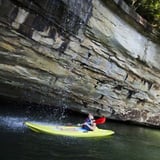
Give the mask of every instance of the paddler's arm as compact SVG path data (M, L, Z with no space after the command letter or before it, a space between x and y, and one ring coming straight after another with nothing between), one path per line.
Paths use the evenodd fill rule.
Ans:
M93 131L94 131L96 127L96 123L93 123L93 126L90 125L86 122L83 124L87 126Z

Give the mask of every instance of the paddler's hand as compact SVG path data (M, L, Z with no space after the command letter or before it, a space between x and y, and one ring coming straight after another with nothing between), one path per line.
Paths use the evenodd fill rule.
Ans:
M77 126L80 127L83 125L79 123L78 122Z

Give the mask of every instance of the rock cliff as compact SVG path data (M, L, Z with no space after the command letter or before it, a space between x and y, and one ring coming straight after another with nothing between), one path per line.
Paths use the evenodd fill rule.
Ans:
M0 5L0 95L20 101L28 101L32 103L43 104L69 108L81 112L91 112L95 115L104 115L111 119L126 121L152 126L160 127L160 44L156 38L156 34L149 28L144 26L145 22L140 17L139 22L143 22L138 24L133 17L137 14L129 13L130 11L123 1L113 0L115 1L84 0L1 0Z

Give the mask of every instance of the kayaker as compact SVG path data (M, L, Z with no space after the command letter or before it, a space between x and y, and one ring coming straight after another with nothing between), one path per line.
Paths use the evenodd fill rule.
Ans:
M89 112L88 117L85 122L81 125L83 129L86 129L88 131L94 131L96 127L95 119L94 118L92 114L90 113Z

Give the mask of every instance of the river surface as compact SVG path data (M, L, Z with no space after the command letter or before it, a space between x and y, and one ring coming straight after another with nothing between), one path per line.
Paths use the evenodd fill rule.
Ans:
M40 134L32 131L25 127L23 123L26 121L32 121L41 123L58 124L63 124L70 123L75 124L84 121L85 117L84 115L79 115L73 112L68 112L65 108L59 109L53 109L50 107L39 107L34 105L16 106L11 104L7 105L1 104L0 109L0 160L160 160L160 131L155 129L151 129L143 127L125 124L108 120L105 124L99 126L99 128L110 129L115 131L115 135L109 137L97 138L79 138L56 136L44 134Z

